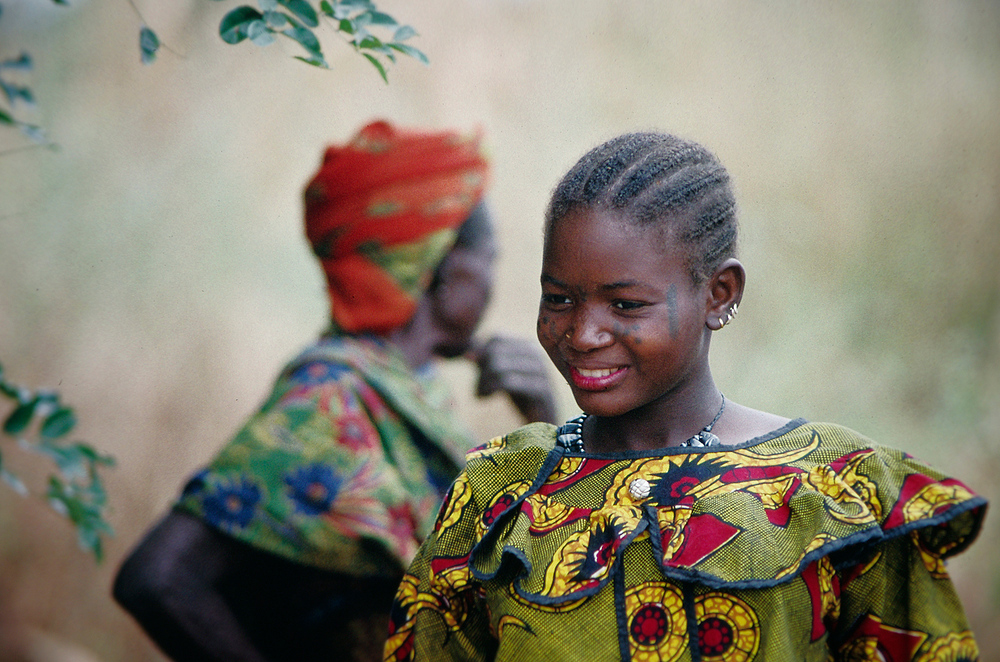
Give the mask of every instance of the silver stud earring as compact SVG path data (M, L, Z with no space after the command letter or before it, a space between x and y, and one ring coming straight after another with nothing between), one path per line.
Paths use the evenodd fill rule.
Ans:
M738 304L733 304L727 312L725 317L719 319L721 327L720 328L725 326L732 321L738 312Z

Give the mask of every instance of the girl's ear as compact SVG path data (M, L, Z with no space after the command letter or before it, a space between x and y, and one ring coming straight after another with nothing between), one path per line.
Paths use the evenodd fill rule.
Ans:
M737 314L739 304L741 300L745 282L745 270L742 264L735 258L729 258L722 263L709 280L707 288L707 303L705 324L712 331L720 330L726 324Z

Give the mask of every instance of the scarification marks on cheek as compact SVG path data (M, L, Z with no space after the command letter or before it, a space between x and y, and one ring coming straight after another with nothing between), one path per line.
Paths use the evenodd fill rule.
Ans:
M538 317L536 333L541 337L543 336L553 340L557 335L556 322L546 315Z
M629 329L631 335L630 336L635 345L641 344L642 340L639 334L640 328L640 324L633 324Z
M667 301L669 333L671 337L675 337L679 330L679 325L677 305L677 290L675 284L671 284L668 289L667 294Z
M626 327L625 325L619 322L615 322L612 329L615 337L637 345L642 343L642 339L639 335L640 328L641 328L639 324L633 324Z

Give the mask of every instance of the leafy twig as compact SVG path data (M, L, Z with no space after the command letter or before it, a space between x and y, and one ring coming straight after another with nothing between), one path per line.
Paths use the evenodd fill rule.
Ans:
M307 53L295 58L317 67L329 68L319 40L313 30L325 19L334 30L344 35L348 43L374 66L384 81L388 82L386 64L381 58L395 64L397 54L404 54L426 64L428 60L424 53L404 42L417 34L411 26L399 24L392 16L380 11L372 0L321 0L315 8L309 0L257 0L257 8L247 5L237 7L226 14L220 23L219 34L226 43L235 44L247 40L259 46L266 46L274 42L278 35L291 39L299 44ZM388 39L379 38L374 31L391 34Z
M4 421L0 440L17 439L16 448L46 457L54 463L56 471L49 476L45 497L52 508L69 519L76 528L79 545L94 555L97 561L103 560L103 537L113 535L113 531L106 519L107 498L99 472L100 467L114 467L114 458L101 454L88 444L81 442L66 443L65 438L77 425L74 410L61 403L58 392L45 390L32 391L5 381L0 365L0 394L15 405ZM23 496L30 492L22 479L4 466L0 453L0 479Z
M41 127L16 118L13 113L16 106L20 104L34 107L35 103L34 94L28 86L18 82L8 76L12 73L18 75L30 72L33 66L33 62L28 52L22 52L18 57L0 61L0 92L9 109L0 108L0 124L15 128L37 144L46 144L47 140Z

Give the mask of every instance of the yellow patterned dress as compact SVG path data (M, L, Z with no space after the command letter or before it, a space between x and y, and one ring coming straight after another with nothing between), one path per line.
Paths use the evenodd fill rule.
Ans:
M521 661L632 660L644 662L711 662L867 660L955 662L978 659L978 650L942 561L970 545L981 525L987 502L956 480L944 476L902 452L879 446L843 427L799 419L766 436L735 446L671 449L654 453L595 454L571 452L557 441L557 427L531 424L471 452L395 599L385 660L474 660Z

